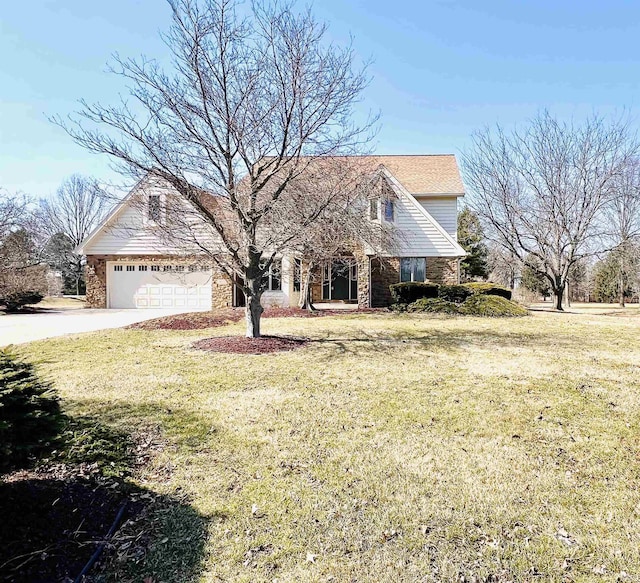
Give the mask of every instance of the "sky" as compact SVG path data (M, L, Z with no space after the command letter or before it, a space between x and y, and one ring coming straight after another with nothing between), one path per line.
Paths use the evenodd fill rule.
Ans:
M351 37L359 58L368 61L372 81L358 107L358 113L381 112L381 126L373 148L380 154L406 154L459 153L469 146L472 131L498 123L508 128L524 123L544 108L559 118L579 120L594 113L610 116L630 114L636 127L640 121L640 2L629 0L481 0L317 0L311 5L317 18L328 23L330 39L339 44L348 42ZM112 0L105 2L81 0L30 0L26 2L2 2L0 13L0 187L10 193L23 192L37 198L50 196L67 176L77 172L107 182L119 182L107 157L86 152L48 119L56 114L64 117L79 109L78 99L113 104L127 91L121 79L108 72L107 65L115 52L124 57L148 56L166 60L167 50L158 35L169 23L169 9L163 0Z

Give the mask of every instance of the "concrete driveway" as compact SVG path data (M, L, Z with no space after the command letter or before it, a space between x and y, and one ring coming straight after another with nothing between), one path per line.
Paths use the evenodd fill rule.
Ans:
M55 310L30 314L10 314L0 315L0 347L12 344L19 344L41 339L53 337L112 328L119 328L130 324L163 316L185 312L185 310L126 309L69 309L67 310Z

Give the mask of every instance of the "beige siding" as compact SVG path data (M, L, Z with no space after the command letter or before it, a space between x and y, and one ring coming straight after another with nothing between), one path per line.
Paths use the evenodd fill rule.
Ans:
M153 255L182 254L197 254L201 252L193 240L206 241L208 246L213 246L217 236L213 235L203 221L196 216L194 210L185 202L178 203L184 206L184 212L179 213L180 227L174 231L182 234L180 240L168 238L162 229L151 224L145 219L146 208L140 198L135 195L130 198L95 238L86 245L84 253L88 255L134 255L138 254ZM166 190L158 189L147 189L142 196L144 201L149 194L166 195Z
M417 199L429 213L452 237L456 238L457 232L457 197L435 197L431 198L421 197Z
M435 219L431 220L428 215L421 210L418 205L408 199L409 195L398 198L397 205L396 223L400 236L399 256L435 256L452 257L460 255L457 249L453 246L448 238L437 226Z

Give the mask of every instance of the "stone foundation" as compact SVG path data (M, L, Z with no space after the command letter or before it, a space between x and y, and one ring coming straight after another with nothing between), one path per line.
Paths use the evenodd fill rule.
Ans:
M133 255L129 256L115 255L88 255L85 269L86 285L86 306L92 308L106 308L107 294L106 267L107 262L142 263L173 264L190 264L201 260L203 258L150 255ZM233 286L230 280L218 269L214 267L212 277L212 309L218 309L230 307L232 303Z

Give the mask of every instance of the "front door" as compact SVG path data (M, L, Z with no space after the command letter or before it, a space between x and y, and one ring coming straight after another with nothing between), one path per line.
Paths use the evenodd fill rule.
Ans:
M325 264L323 270L322 295L322 300L337 301L357 301L357 265L354 259L348 258L335 258Z
M349 284L350 262L346 260L339 259L335 259L332 261L331 274L332 279L331 284L331 299L336 300L350 300L349 294L350 288Z

